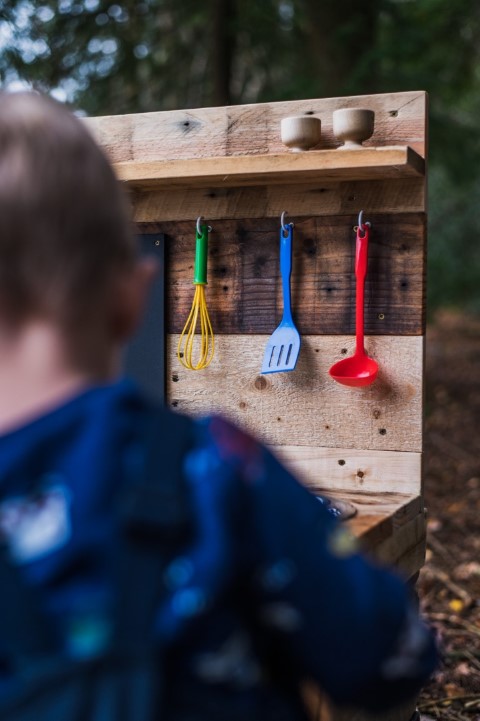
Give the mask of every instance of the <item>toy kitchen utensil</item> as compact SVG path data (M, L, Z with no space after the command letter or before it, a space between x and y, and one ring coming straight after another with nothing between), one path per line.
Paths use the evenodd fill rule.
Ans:
M349 386L358 387L369 385L374 382L378 372L378 364L366 354L364 347L364 287L367 268L368 246L370 227L369 223L362 224L362 212L359 217L356 238L356 255L355 264L356 286L356 349L353 356L339 361L332 366L329 371L332 378L339 383Z
M300 336L292 318L291 309L290 278L291 274L293 225L292 223L285 225L283 220L286 213L282 213L280 236L280 267L282 279L283 301L284 307L282 321L270 337L266 347L261 373L264 374L294 370L300 350Z
M214 354L214 337L206 302L205 291L207 280L208 234L210 228L206 225L200 225L201 218L197 218L196 227L196 246L194 276L195 293L191 309L184 328L180 336L177 349L177 356L184 367L190 370L200 370L206 368L212 361ZM193 361L193 350L196 327L200 319L200 352L197 362Z

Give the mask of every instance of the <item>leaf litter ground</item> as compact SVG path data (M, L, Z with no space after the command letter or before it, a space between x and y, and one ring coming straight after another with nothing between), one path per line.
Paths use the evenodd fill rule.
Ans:
M427 556L417 586L423 612L435 628L438 635L442 656L441 667L422 693L418 705L423 720L440 719L447 721L480 721L480 400L480 319L443 311L427 329L427 355L425 461L425 498L428 522Z

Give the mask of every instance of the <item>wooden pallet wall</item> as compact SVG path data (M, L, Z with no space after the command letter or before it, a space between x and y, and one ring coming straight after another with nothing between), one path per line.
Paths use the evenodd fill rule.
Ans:
M193 415L220 411L262 438L304 479L315 486L362 492L421 493L421 470L425 312L425 177L396 175L394 167L386 176L368 180L325 177L314 181L223 186L221 180L184 185L146 182L130 183L135 220L141 233L165 233L167 299L167 354L166 391L169 404ZM289 153L280 140L280 119L297 114L316 114L322 122L321 150L338 146L332 132L332 110L341 107L366 107L375 110L375 132L365 147L409 146L424 158L426 154L426 97L424 92L405 93L177 111L90 119L86 121L122 173L138 164L202 158ZM201 214L212 226L209 245L209 281L207 299L216 338L216 355L211 367L199 372L186 371L176 357L176 343L191 306L195 221ZM353 352L355 327L354 228L361 208L372 225L365 296L366 349L380 364L380 375L373 386L359 390L339 386L327 375L331 364ZM266 340L281 318L282 306L278 248L280 212L288 211L287 221L294 222L292 285L293 313L303 340L297 368L293 373L260 375Z

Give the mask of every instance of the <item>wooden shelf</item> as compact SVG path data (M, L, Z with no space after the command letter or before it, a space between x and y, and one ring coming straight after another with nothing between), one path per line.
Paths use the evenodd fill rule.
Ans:
M409 146L389 146L356 150L316 150L299 153L288 152L280 154L216 157L151 161L125 161L114 164L117 177L134 188L205 187L234 187L276 184L324 182L331 180L369 180L391 178L420 177L425 174L425 160Z
M425 553L426 523L421 496L385 492L376 494L350 491L330 491L325 488L309 486L310 490L317 495L325 494L335 499L347 501L357 509L357 515L344 523L358 541L363 550L380 562L397 567L407 578L413 576L423 564Z

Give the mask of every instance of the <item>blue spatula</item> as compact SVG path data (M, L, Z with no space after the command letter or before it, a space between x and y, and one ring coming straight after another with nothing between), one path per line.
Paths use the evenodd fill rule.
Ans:
M280 233L280 267L282 279L283 300L284 306L282 321L270 337L265 351L263 363L261 370L261 374L290 371L294 370L300 350L300 335L294 324L291 312L291 305L290 282L292 259L292 248L293 224L284 225L282 221Z

